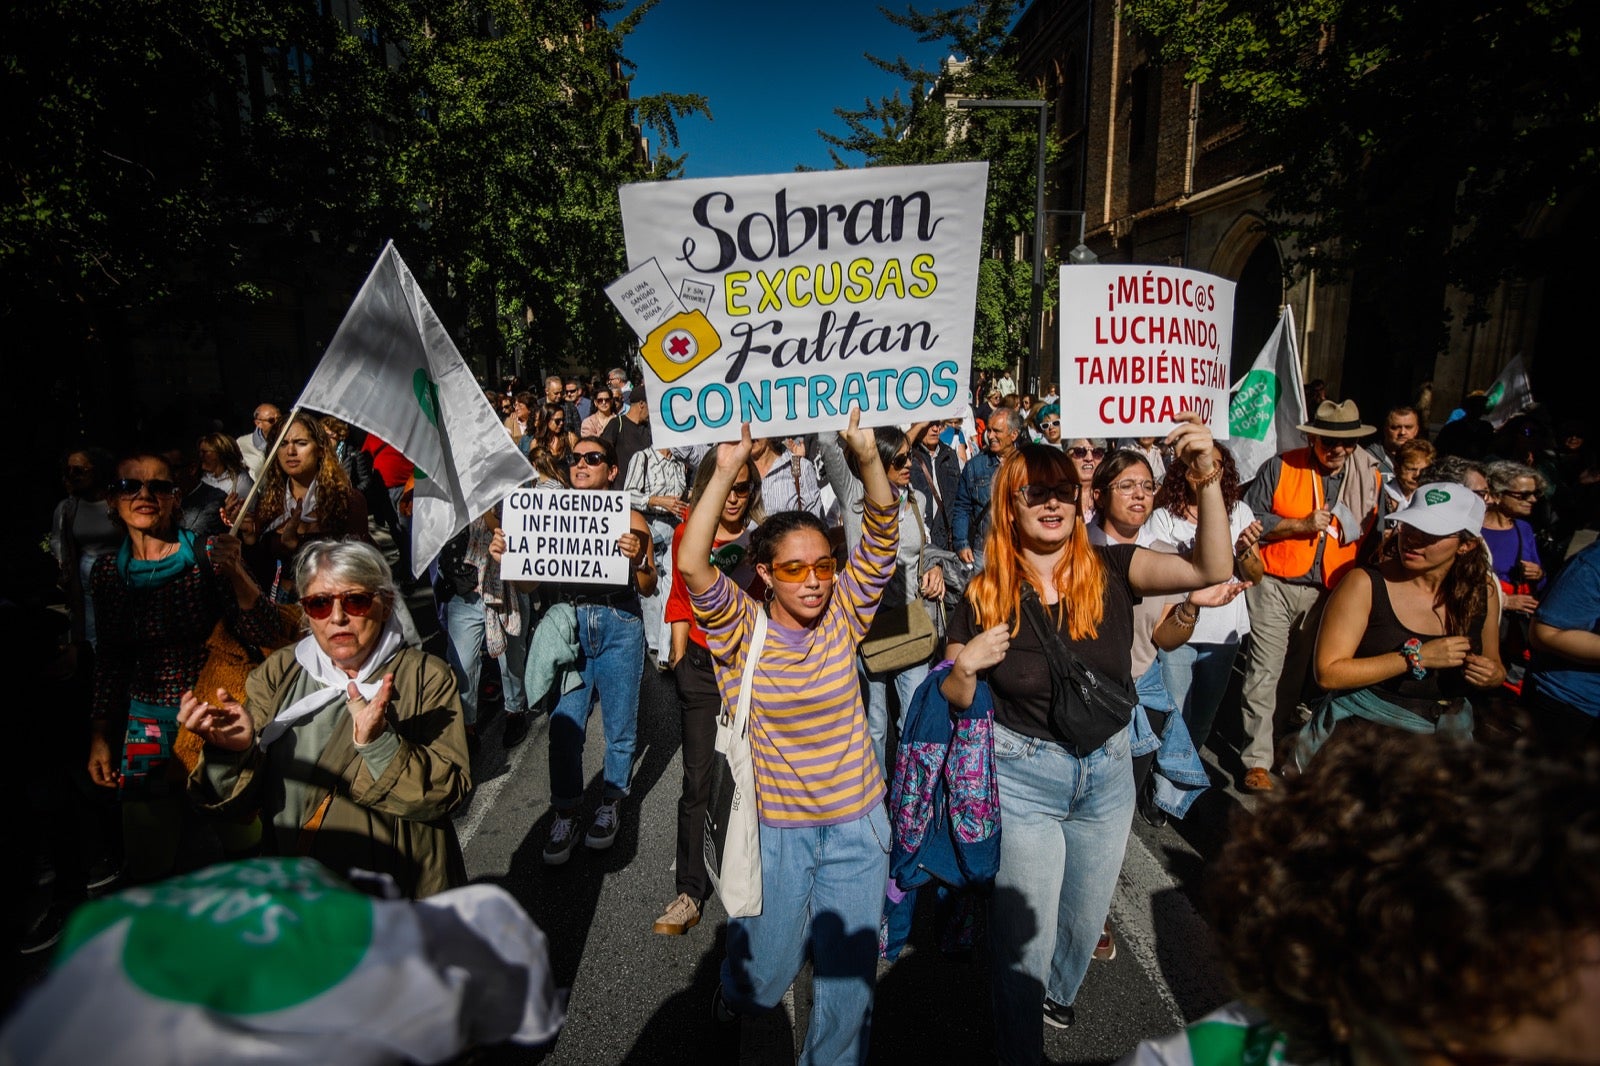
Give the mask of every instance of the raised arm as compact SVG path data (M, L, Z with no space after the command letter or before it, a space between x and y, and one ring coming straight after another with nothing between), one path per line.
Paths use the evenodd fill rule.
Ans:
M749 423L741 425L740 441L717 445L715 469L698 502L689 514L678 550L678 569L690 593L703 593L713 585L717 572L710 562L710 555L720 516L736 478L745 471L752 449L752 440Z
M849 427L839 434L840 438L856 457L866 498L881 507L894 507L897 501L896 493L889 481L878 452L875 436L871 430L859 428L860 407L851 407Z
M1140 549L1135 552L1129 568L1129 580L1134 592L1141 594L1160 594L1192 590L1226 581L1233 571L1234 559L1228 511L1221 489L1221 471L1213 453L1214 444L1210 431L1197 413L1180 412L1178 425L1165 440L1187 464L1197 499L1196 533L1193 551L1190 558Z

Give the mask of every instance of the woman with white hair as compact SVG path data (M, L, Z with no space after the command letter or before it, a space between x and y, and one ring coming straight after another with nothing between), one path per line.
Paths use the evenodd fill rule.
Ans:
M450 816L471 791L470 770L462 712L454 675L445 661L405 645L395 611L398 589L381 552L364 542L322 540L305 544L295 560L295 580L310 633L296 644L276 651L249 676L243 701L223 688L202 697L189 690L181 698L178 722L204 740L203 757L189 779L191 793L220 815L257 809L272 831L263 835L266 850L314 857L343 876L353 867L388 874L408 897L423 897L466 882L464 863Z

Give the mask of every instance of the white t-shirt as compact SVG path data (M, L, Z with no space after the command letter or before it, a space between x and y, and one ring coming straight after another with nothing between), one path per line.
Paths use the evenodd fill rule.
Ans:
M1224 607L1199 607L1199 617L1189 644L1236 644L1251 629L1245 597L1240 595ZM1192 553L1196 532L1195 523L1179 518L1163 507L1155 510L1145 525L1157 539L1177 545L1181 553ZM1235 541L1254 520L1253 511L1241 500L1234 505L1229 517L1230 537Z

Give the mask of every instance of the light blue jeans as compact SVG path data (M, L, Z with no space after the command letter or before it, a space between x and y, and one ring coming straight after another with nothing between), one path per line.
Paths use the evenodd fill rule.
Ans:
M1080 758L1060 744L1024 736L996 724L994 728L1002 829L1000 865L990 906L991 984L999 1061L1003 1063L1036 1066L1043 1056L1043 1002L1046 997L1065 1005L1074 1001L1100 935L1122 863L1135 800L1127 730L1120 731L1102 747Z
M888 880L890 835L886 808L880 803L862 818L836 825L779 829L760 825L763 905L760 916L730 919L721 979L725 1003L736 1013L750 1013L775 1007L797 975L810 947L814 978L814 1001L799 1064L855 1064L866 1061L878 955L878 927Z
M588 718L597 690L601 702L606 749L604 760L604 796L607 801L628 796L637 736L637 715L644 663L643 625L639 616L607 605L577 604L576 611L579 657L574 665L583 683L563 695L551 715L549 740L552 805L559 810L569 810L581 804L584 790L583 751Z
M447 637L447 658L456 676L465 723L474 726L477 720L485 634L485 605L480 595L475 593L467 597L453 596L443 604L441 614ZM496 659L501 668L503 708L512 714L526 709L523 685L528 634L525 628L522 634L515 636L507 635L507 651Z
M892 768L886 762L886 745L889 712L888 687L891 682L894 686L898 697L899 707L896 722L897 729L903 729L905 718L917 689L930 672L930 663L924 662L904 669L897 673L876 674L868 672L863 663L861 673L866 683L867 720L870 739L886 777L892 776Z
M1239 643L1226 644L1186 644L1170 651L1159 651L1160 668L1167 691L1181 712L1196 751L1204 747L1229 684L1232 668L1239 650Z

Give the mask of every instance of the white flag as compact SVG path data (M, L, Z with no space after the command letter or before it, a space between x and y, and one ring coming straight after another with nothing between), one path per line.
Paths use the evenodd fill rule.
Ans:
M534 475L395 248L389 242L362 287L296 405L332 414L375 435L393 446L416 466L412 537L413 575L419 578L447 541Z
M1299 441L1298 426L1307 421L1292 308L1285 305L1276 327L1245 376L1234 385L1229 410L1230 438L1226 443L1234 456L1241 482L1250 480L1269 458Z
M1484 416L1497 430L1513 417L1534 406L1530 383L1520 353L1507 364L1485 397L1486 410Z

